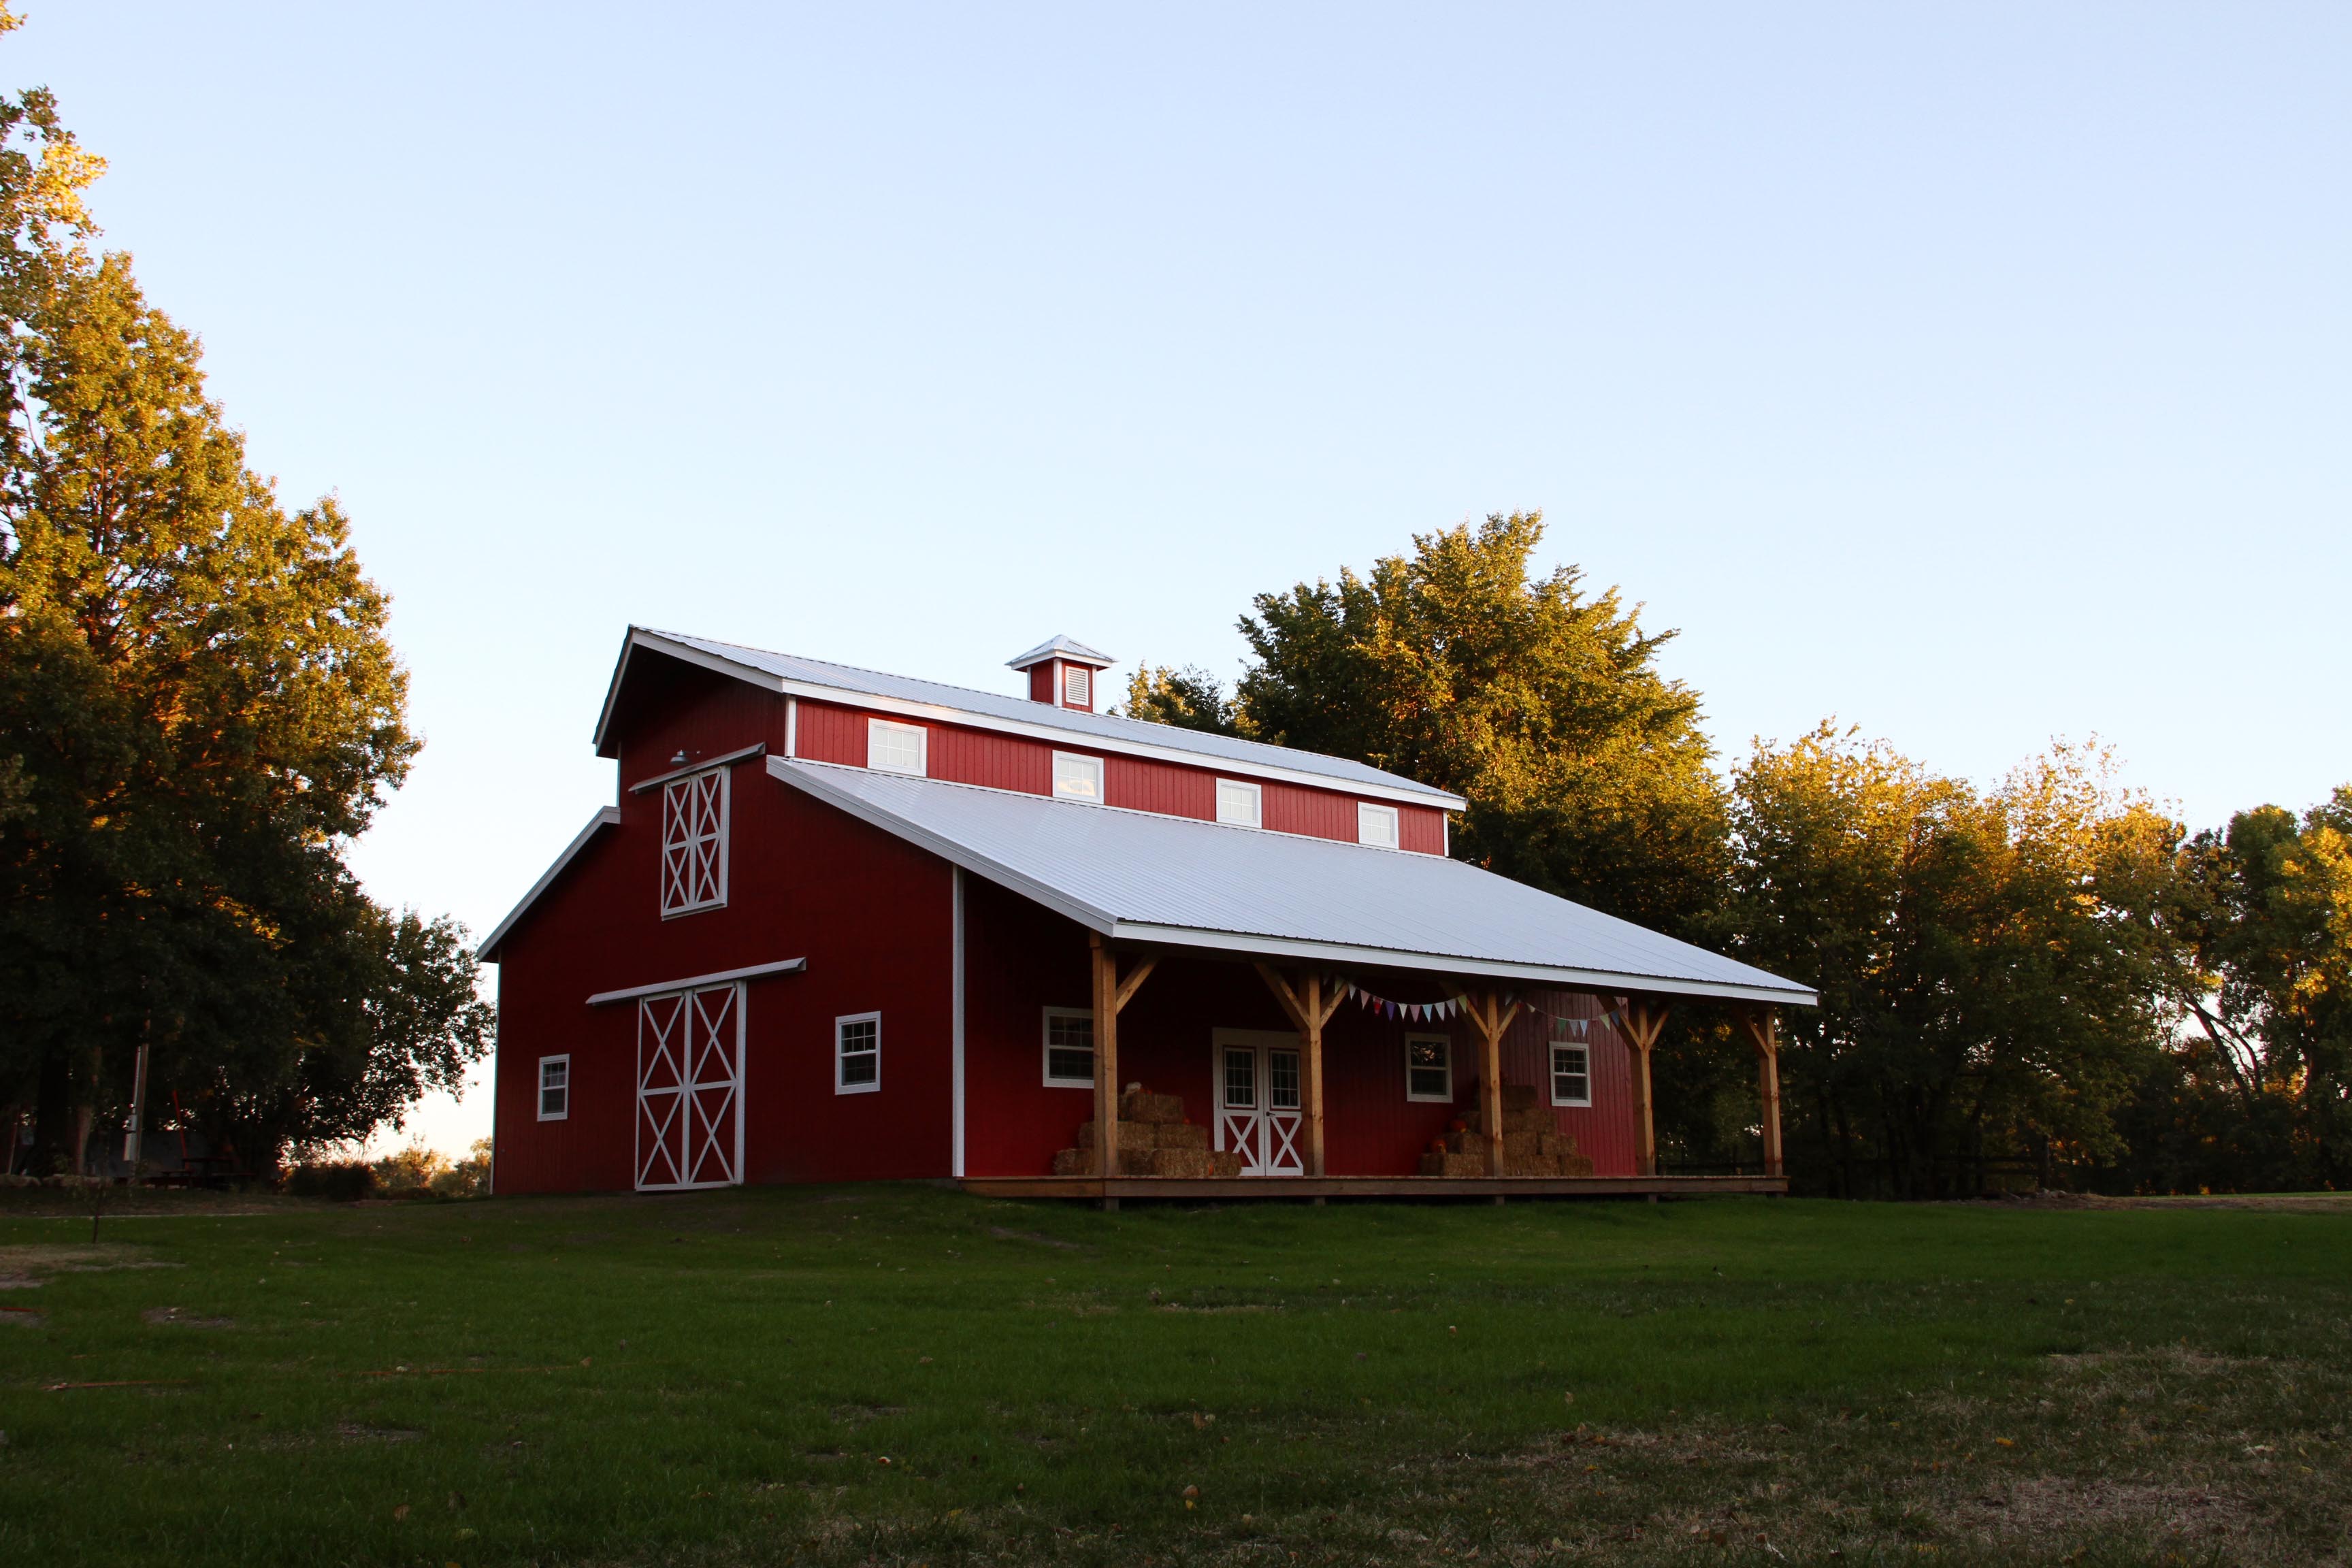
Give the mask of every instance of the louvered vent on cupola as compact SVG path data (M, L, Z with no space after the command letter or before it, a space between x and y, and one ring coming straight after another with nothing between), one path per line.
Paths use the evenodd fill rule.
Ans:
M1099 673L1112 665L1113 658L1065 636L1057 636L1008 663L1009 668L1027 674L1031 700L1079 711L1097 711Z

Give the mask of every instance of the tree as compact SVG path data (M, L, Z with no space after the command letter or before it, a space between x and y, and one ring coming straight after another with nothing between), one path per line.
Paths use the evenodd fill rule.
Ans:
M243 440L205 396L196 340L144 300L124 255L93 255L80 195L99 168L59 127L47 93L28 92L0 110L0 356L7 413L0 445L0 1099L35 1100L42 1154L78 1166L95 1117L121 1104L133 1046L152 1046L154 1084L173 1089L257 1163L272 1163L289 1139L353 1135L397 1114L425 1086L451 1083L488 1049L489 1022L458 927L382 910L366 899L341 859L416 752L404 723L405 679L385 636L386 601L362 573L332 500L290 513L244 461Z
M1685 930L1713 904L1722 868L1725 814L1694 691L1657 671L1655 657L1673 633L1645 634L1614 589L1588 597L1572 565L1531 581L1530 562L1544 532L1540 514L1528 511L1413 537L1414 552L1378 560L1371 572L1259 595L1239 626L1254 655L1230 705L1204 672L1146 668L1129 688L1129 713L1352 758L1463 795L1469 804L1452 839L1454 855L1525 882L1652 925Z
M2110 788L2099 757L2061 748L2019 770L1989 795L1827 724L1789 747L1762 745L1735 776L1735 865L1724 930L1739 956L1819 989L1821 1006L1790 1013L1783 1058L1791 1172L1849 1194L1882 1189L1915 1197L1974 1189L1964 1166L1987 1157L2026 1157L2063 1164L2110 1159L2122 1150L2115 1117L2157 1059L2166 1036L2164 912L2179 830L2143 802Z
M1125 716L1179 728L1227 735L1244 734L1240 714L1213 674L1193 665L1180 668L1148 665L1139 667L1130 678L1124 710Z
M2182 1045L2167 1097L2172 1105L2146 1153L2166 1159L2163 1184L2339 1188L2352 1183L2352 784L2302 816L2271 805L2236 814L2224 830L2200 833L2182 851L2175 927L2189 969L2179 996L2194 1032Z

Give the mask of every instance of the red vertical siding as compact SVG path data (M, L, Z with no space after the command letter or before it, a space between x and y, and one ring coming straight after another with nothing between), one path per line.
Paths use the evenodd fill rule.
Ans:
M1155 760L1112 754L1107 756L1106 799L1109 805L1213 821L1215 815L1215 773L1202 770L1175 765Z
M1049 659L1032 666L1027 671L1030 700L1052 705L1058 700L1055 681L1059 668L1058 661Z
M1398 806L1400 847L1407 851L1443 856L1447 850L1445 814L1437 808L1402 805Z
M866 713L848 707L803 698L797 700L796 755L808 760L863 767L866 762Z
M950 1174L950 872L944 863L767 777L755 761L733 770L728 906L666 921L658 914L658 795L622 795L622 823L600 836L501 948L496 1121L499 1189L505 1192L625 1188L634 1184L635 1010L632 1004L588 1008L588 994L802 956L808 972L752 981L746 994L745 1175L750 1181L937 1176ZM845 1097L833 1092L833 1019L842 1015L877 1009L883 1014L882 1090ZM573 1058L571 1117L540 1123L534 1110L538 1058L568 1051Z

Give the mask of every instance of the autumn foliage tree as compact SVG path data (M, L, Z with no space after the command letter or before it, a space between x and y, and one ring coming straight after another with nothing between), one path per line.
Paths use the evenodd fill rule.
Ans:
M1202 671L1144 667L1129 688L1130 715L1235 733L1361 761L1463 795L1469 803L1453 834L1453 853L1514 879L1657 927L1686 930L1713 905L1723 869L1725 813L1696 693L1658 669L1657 654L1674 634L1647 631L1614 588L1591 594L1572 564L1530 574L1544 528L1539 513L1524 511L1413 537L1413 551L1380 559L1365 576L1345 568L1337 578L1259 595L1240 627L1253 656L1231 700Z
M331 500L292 510L246 463L242 438L205 395L196 340L143 299L126 255L98 253L82 195L99 168L59 124L47 94L34 90L0 110L0 348L7 408L0 451L0 1102L36 1106L41 1163L79 1166L94 1123L121 1108L134 1046L151 1044L153 1079L256 1164L271 1164L288 1142L358 1136L396 1115L429 1086L450 1083L488 1048L489 1020L457 926L383 910L365 897L341 859L417 750L404 722L405 680L385 635L386 604L351 551L346 521Z

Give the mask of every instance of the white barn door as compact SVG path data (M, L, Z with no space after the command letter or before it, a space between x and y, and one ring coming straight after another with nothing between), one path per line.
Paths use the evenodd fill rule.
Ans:
M639 1190L676 1190L738 1184L742 1181L743 1108L743 987L736 984L640 1000L638 1012L635 1184Z
M1297 1035L1286 1032L1220 1029L1213 1031L1212 1055L1215 1068L1213 1147L1240 1154L1244 1175L1299 1175L1305 1173L1299 1141L1303 1119L1301 1057Z

